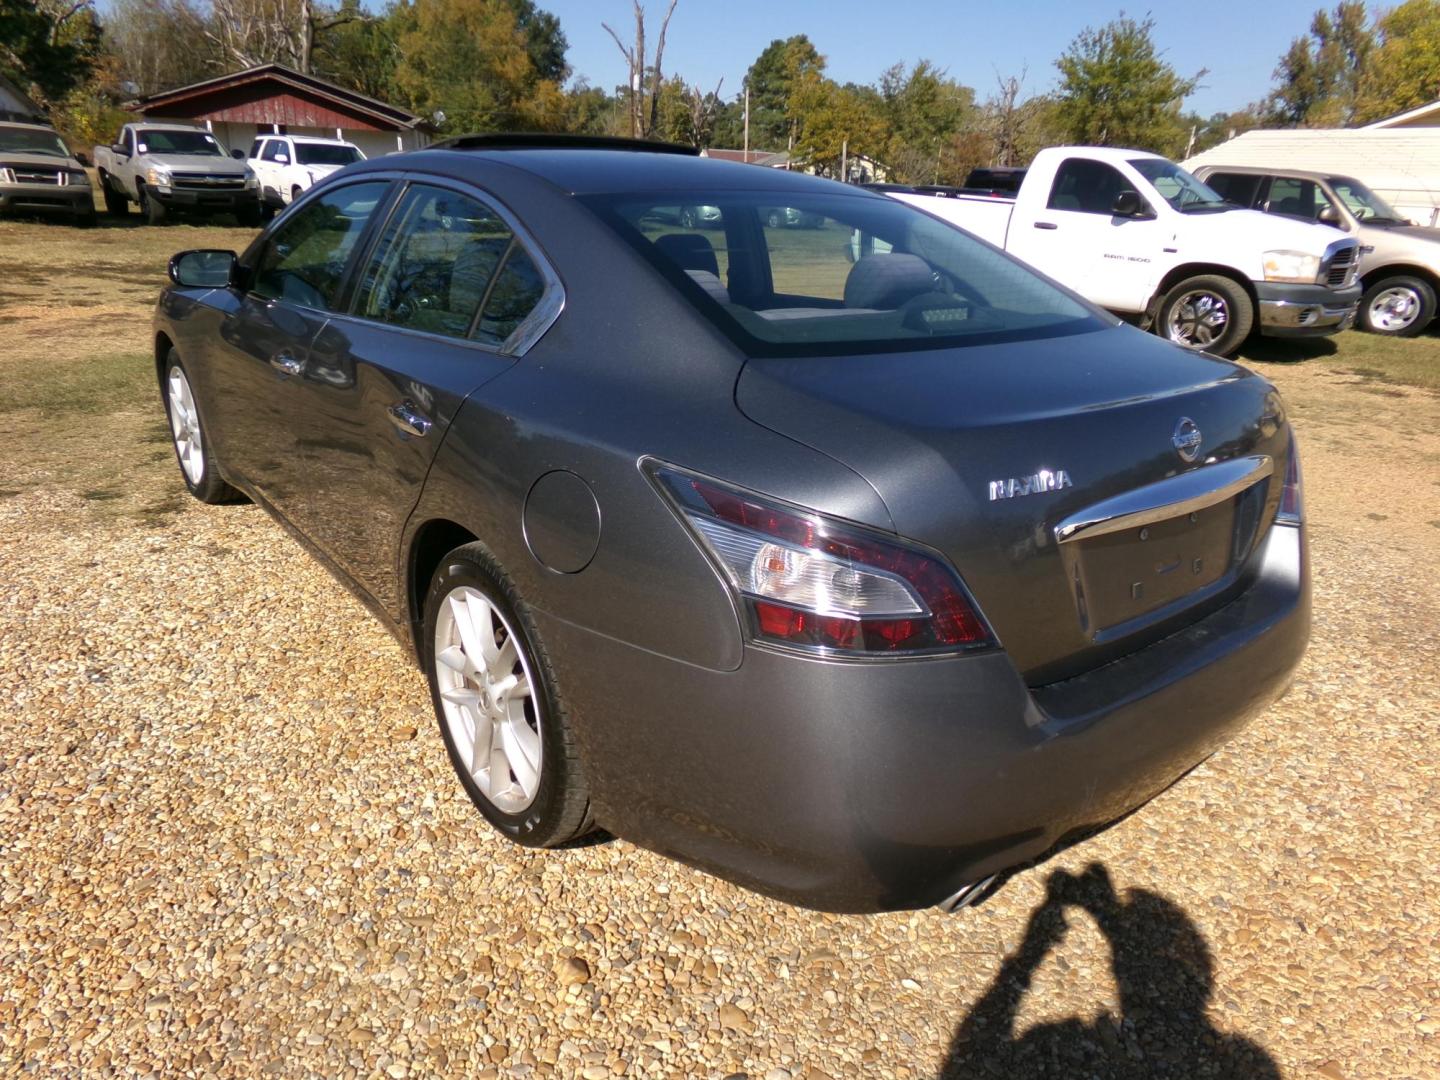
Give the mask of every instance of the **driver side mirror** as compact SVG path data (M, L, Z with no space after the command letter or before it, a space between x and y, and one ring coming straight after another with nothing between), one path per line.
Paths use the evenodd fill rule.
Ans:
M1117 194L1112 205L1112 212L1114 216L1123 217L1137 217L1144 216L1146 212L1145 204L1138 192L1131 190L1124 190Z
M229 152L231 157L236 160L245 160L245 152L241 149L233 149Z
M290 159L287 154L280 153L275 155L274 159L275 163L282 165L288 164Z
M235 252L215 249L201 249L182 252L171 257L168 266L168 274L172 282L183 287L206 288L225 288L234 284L237 276L238 261Z
M1337 209L1332 205L1327 205L1320 210L1317 216L1318 223L1329 225L1333 227L1342 227L1342 220Z

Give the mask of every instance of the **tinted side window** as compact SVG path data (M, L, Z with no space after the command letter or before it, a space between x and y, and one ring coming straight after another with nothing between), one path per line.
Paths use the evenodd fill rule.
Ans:
M356 314L398 326L456 337L466 337L487 293L500 291L500 281L492 282L510 250L514 236L497 214L476 199L445 189L414 184L401 200L366 270L358 292Z
M479 339L497 345L503 343L530 313L542 297L545 287L544 280L538 268L517 241L512 247L486 298L475 336Z
M284 300L322 310L334 310L348 258L389 186L388 180L348 185L324 193L287 220L270 236L256 264L251 292L264 298Z
M287 156L285 143L280 140L268 140L262 156L265 161L276 161L282 156Z
M1259 187L1264 178L1258 175L1218 173L1210 175L1205 181L1206 184L1228 201L1243 207L1252 207L1255 203Z
M257 138L253 142L247 155L248 158L253 159L259 157L260 151L264 140Z
M1062 164L1057 172L1048 203L1048 209L1075 211L1111 215L1116 196L1125 190L1134 190L1134 185L1125 179L1119 171L1106 163L1083 159L1069 159Z
M1310 221L1316 220L1320 211L1332 204L1314 181L1282 177L1274 177L1271 182L1266 208L1272 213L1295 217Z

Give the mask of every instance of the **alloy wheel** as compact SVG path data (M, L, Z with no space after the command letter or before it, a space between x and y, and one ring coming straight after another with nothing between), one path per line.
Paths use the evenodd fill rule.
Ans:
M463 765L484 797L503 813L518 814L531 807L539 790L543 765L543 741L531 661L506 617L481 591L467 585L450 590L441 605L435 625L433 665L446 725Z
M1169 340L1189 348L1198 349L1209 348L1223 336L1229 323L1229 313L1226 298L1205 288L1184 293L1170 307L1166 329Z
M199 486L206 470L200 422L192 391L184 372L179 366L171 367L168 378L168 395L170 420L176 452L186 476L192 485Z
M1420 314L1421 300L1414 290L1403 286L1395 286L1381 291L1372 298L1368 310L1368 320L1371 326L1382 333L1397 333L1410 327Z

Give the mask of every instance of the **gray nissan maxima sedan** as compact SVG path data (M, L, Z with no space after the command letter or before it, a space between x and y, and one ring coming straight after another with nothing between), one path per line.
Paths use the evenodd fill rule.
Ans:
M776 897L822 909L861 911L970 903L992 880L1124 815L1182 776L1284 691L1308 641L1310 592L1296 447L1280 398L1263 377L1129 328L996 249L906 204L838 183L619 140L476 136L351 166L309 191L245 251L178 254L155 319L155 364L185 484L206 503L249 497L275 515L408 646L428 676L443 743L468 795L496 828L522 845L558 846L601 828ZM765 212L779 204L819 222L809 230L770 225ZM687 228L681 209L713 205L721 220Z

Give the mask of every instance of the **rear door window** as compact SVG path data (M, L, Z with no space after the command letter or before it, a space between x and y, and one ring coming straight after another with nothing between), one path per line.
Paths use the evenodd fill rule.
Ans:
M1229 202L1242 207L1253 207L1261 184L1265 177L1261 175L1230 173L1215 173L1206 178L1205 183L1216 192Z
M251 292L261 298L286 301L317 310L336 311L349 257L390 186L389 180L350 184L328 190L282 222L266 241L254 268Z
M400 201L360 281L355 314L405 328L460 338L469 337L473 330L481 341L501 345L542 297L545 282L529 256L497 213L478 199L444 188L413 184Z

